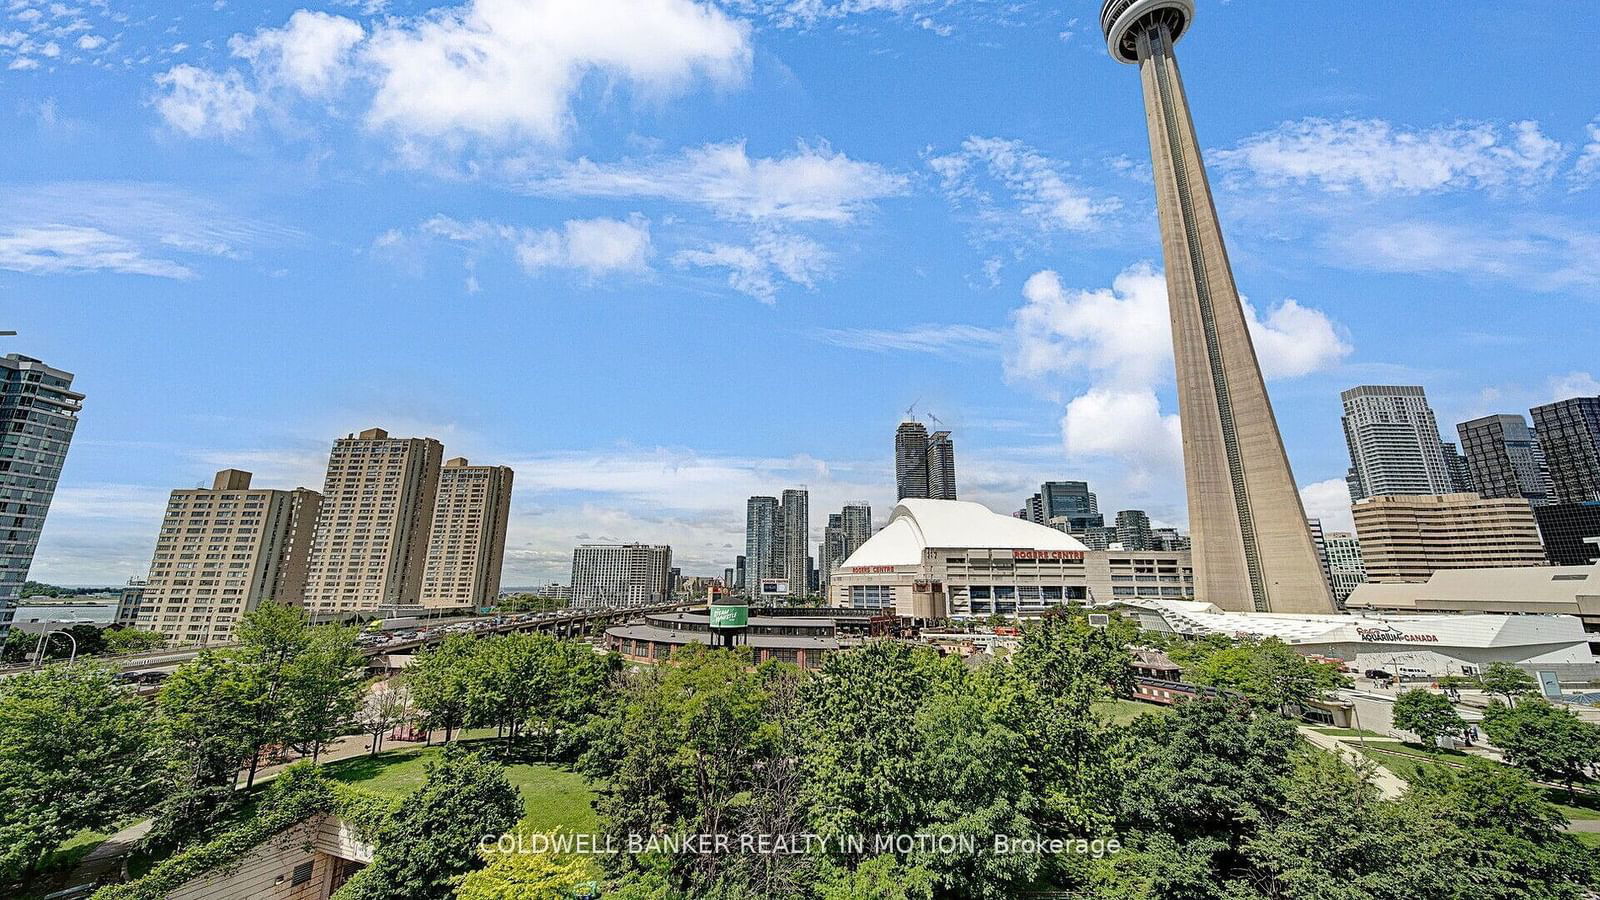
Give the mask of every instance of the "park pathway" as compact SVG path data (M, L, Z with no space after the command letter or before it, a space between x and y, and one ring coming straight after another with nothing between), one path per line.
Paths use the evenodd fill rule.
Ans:
M1303 725L1298 728L1303 737L1315 746L1333 753L1358 770L1369 765L1373 770L1372 781L1385 799L1397 799L1405 790L1408 784L1386 768L1372 761L1344 739L1318 731L1313 728Z

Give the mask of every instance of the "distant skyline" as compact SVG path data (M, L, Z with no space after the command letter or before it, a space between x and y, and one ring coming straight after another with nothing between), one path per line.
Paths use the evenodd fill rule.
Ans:
M811 493L813 552L829 511L863 498L888 517L896 490L890 434L909 404L936 414L961 446L960 496L1009 514L1047 480L1087 480L1106 509L1146 509L1156 527L1186 525L1160 258L1137 81L1106 58L1091 2L544 0L517 16L491 0L289 3L15 0L0 11L0 87L9 154L0 174L0 322L0 347L72 372L87 401L30 577L52 583L114 583L147 570L167 494L233 465L267 488L318 487L333 438L370 427L443 441L446 454L516 469L504 583L528 586L567 579L574 545L594 541L668 543L686 574L719 574L743 548L745 498L804 484ZM1452 9L1326 7L1311 30L1297 5L1201 0L1183 66L1239 285L1254 312L1258 350L1307 511L1332 532L1349 529L1339 391L1360 384L1423 384L1447 440L1468 419L1600 391L1600 225L1600 88L1583 57L1547 53L1581 27L1530 0Z

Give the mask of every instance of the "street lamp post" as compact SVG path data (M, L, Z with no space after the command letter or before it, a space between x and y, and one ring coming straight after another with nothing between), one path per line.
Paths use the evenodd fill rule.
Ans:
M58 630L48 630L41 633L40 638L36 646L34 668L42 667L46 641L49 635L58 634L65 636L71 641L71 649L67 665L69 669L75 660L78 647L75 636L66 631Z

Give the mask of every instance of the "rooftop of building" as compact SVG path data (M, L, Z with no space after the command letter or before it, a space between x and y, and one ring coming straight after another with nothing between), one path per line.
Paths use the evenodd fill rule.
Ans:
M1497 615L1493 614L1433 615L1386 615L1251 613L1225 611L1207 602L1138 598L1119 599L1110 604L1159 615L1175 633L1190 635L1221 634L1231 636L1275 637L1289 644L1397 644L1424 648L1430 645L1477 648L1586 643L1588 637L1579 618L1569 615Z
M1358 586L1347 601L1347 606L1368 609L1436 608L1445 603L1493 603L1535 606L1542 604L1575 604L1581 596L1600 602L1600 565L1583 566L1533 566L1438 570L1425 582L1382 583L1370 582Z
M1087 551L1086 545L1059 531L1010 516L997 514L980 504L967 501L904 499L895 507L887 524L844 561L843 567L919 565L925 548L966 549L1009 549Z

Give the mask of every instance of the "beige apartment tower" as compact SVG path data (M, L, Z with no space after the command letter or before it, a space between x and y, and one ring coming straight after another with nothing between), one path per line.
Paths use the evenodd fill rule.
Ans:
M513 470L504 466L471 466L465 458L454 458L445 462L440 471L420 600L423 607L453 607L487 605L499 594L513 478Z
M1523 498L1483 498L1475 493L1437 495L1388 495L1358 501L1353 508L1363 565L1369 582L1426 582L1435 571L1544 565L1547 561L1531 504Z
M1100 19L1113 59L1139 66L1150 141L1172 328L1197 598L1226 610L1301 613L1333 612L1334 608L1258 364L1233 277L1173 49L1194 18L1193 0L1106 0Z
M304 603L312 613L331 614L387 610L419 604L443 446L430 438L391 438L385 430L374 428L335 441L330 455L322 503L312 542Z
M297 516L315 516L320 494L303 488L292 491L252 489L250 472L228 469L218 472L210 489L179 489L171 493L136 620L137 627L161 632L176 644L230 643L239 618L263 602L298 603L293 587L297 577L303 584L307 544L295 540Z

